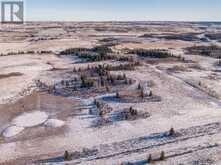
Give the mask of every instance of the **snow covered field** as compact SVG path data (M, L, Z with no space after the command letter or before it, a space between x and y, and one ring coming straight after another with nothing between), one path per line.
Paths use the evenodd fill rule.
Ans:
M139 31L135 25L124 25L131 29L127 32L117 32L110 30L120 26L107 23L102 25L109 26L109 33L95 31L96 23L87 25L88 30L84 32L78 28L78 23L73 23L71 27L67 22L65 26L79 30L75 32L69 32L61 27L48 30L38 25L40 30L34 30L35 38L26 38L26 44L19 44L12 49L20 50L50 50L54 52L47 54L29 54L0 57L0 113L0 164L51 164L114 165L131 163L138 165L146 164L148 155L152 153L153 159L158 159L161 151L165 151L165 161L155 161L156 164L169 165L187 164L192 165L220 164L221 158L221 101L219 97L214 97L205 86L221 95L221 83L220 72L214 72L218 68L213 64L218 61L214 58L183 54L183 47L199 44L210 44L199 41L163 41L153 43L147 39L140 39L139 36L149 32L156 33L166 33L167 31L162 32L162 27L170 29L170 33L198 32L204 32L195 25L173 25L143 25L144 31ZM54 53L66 48L79 47L90 47L99 43L101 38L114 37L127 42L111 47L117 52L124 48L167 48L176 55L184 57L192 63L174 62L160 62L155 64L145 63L134 70L128 71L113 71L123 73L129 78L134 80L134 84L128 85L128 90L136 89L139 82L153 81L154 85L150 88L154 95L160 96L161 101L147 101L137 103L109 101L103 97L114 97L115 93L100 94L89 99L76 97L65 97L58 95L53 95L46 92L36 92L36 81L40 80L48 85L73 77L70 73L74 68L84 68L104 64L118 65L124 63L109 60L102 62L78 63L79 59L66 56L59 56ZM150 117L134 120L115 120L110 124L100 127L93 127L93 122L99 119L97 113L97 109L94 103L94 99L103 101L114 110L108 116L114 115L131 106L140 112L149 113ZM0 52L7 52L12 43L7 45L9 39L1 35ZM63 155L65 151L76 154L75 159L64 163ZM173 67L179 65L184 66L184 71L171 71ZM172 137L168 136L168 132L171 128L175 128L176 136ZM131 35L137 37L138 43L128 41ZM42 41L37 39L49 36L58 38ZM29 24L25 33L32 31L35 25ZM15 37L12 31L11 40ZM47 24L48 28L55 24Z

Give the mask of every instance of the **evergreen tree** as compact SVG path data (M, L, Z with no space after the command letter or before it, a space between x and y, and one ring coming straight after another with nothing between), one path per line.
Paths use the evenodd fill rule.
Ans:
M120 98L120 95L118 91L116 94L116 98Z
M152 155L150 153L147 160L147 163L151 163L153 160L152 159Z
M64 156L64 161L69 161L70 160L70 156L68 151L65 151Z
M171 128L169 131L169 136L174 136L175 134L175 132L174 128Z
M160 159L161 161L165 160L165 152L163 150L160 155Z

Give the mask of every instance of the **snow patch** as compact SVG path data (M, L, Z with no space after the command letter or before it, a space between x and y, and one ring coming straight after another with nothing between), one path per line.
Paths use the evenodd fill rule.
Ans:
M51 127L57 128L58 127L62 127L65 123L66 122L56 119L50 119L46 121L45 124L46 126Z
M3 133L3 136L7 138L12 137L18 134L24 130L24 127L15 126L11 126L7 128L6 128Z
M81 103L86 106L88 106L94 103L94 98L90 98L88 99L82 99Z
M13 119L12 123L17 126L22 127L31 127L39 125L45 122L48 118L48 117L47 113L39 111L33 111L35 112L27 113L23 113L23 114L19 116L14 119Z
M116 96L116 93L111 93L109 94L100 95L94 98L97 99L101 99L101 100L108 97L112 97Z

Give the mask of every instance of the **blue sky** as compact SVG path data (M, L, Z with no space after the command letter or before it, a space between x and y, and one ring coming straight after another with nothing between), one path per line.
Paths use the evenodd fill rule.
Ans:
M136 21L201 21L221 21L221 0L26 0L26 20L33 21Z

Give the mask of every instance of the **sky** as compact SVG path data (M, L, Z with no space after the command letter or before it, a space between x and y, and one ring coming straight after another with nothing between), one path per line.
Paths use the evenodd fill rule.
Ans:
M25 19L28 21L221 21L221 0L25 0Z

